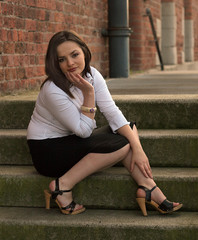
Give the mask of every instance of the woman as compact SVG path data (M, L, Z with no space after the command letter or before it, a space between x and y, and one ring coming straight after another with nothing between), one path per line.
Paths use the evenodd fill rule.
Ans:
M169 213L177 210L182 207L182 204L169 202L159 188L155 184L148 159L142 148L138 135L137 129L134 123L129 123L125 118L112 99L107 87L105 81L99 72L94 68L90 66L91 54L87 46L84 42L75 32L63 31L54 35L50 40L46 56L46 69L47 78L42 85L31 120L28 127L27 135L28 143L34 166L41 175L58 178L50 182L49 186L49 190L45 190L46 208L49 208L50 198L55 199L62 213L67 214L77 214L86 210L83 206L75 203L72 198L71 189L79 182L90 175L105 168L110 167L121 161L139 186L137 192L137 201L144 215L147 215L145 204L148 203L154 206L160 213ZM96 105L104 115L109 123L109 127L104 127L98 130L94 130L96 127L95 119Z

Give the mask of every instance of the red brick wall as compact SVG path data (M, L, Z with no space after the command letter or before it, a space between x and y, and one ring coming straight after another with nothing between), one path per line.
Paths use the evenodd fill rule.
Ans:
M176 0L175 3L176 17L177 21L176 38L177 54L177 60L178 64L179 64L183 63L184 59L182 59L182 52L184 52L184 35L182 33L182 21L184 17L183 13L184 9L184 4L183 0Z
M8 1L0 1L0 93L21 88L33 88L44 79L44 62L45 54L49 39L56 32L67 29L75 30L85 39L92 52L92 65L98 68L104 76L108 76L108 42L106 38L101 37L101 28L107 28L108 23L107 20L108 15L107 10L108 9L107 0L48 0L18 0Z
M160 9L161 0L144 1L142 0L138 1L134 0L129 1L130 21L130 27L132 28L133 32L130 38L130 65L133 70L143 70L153 68L156 66L156 49L149 18L145 16L146 12L146 8L149 8L151 11L155 27L156 29L156 18L161 19L161 7Z
M194 21L194 61L198 61L198 0L193 0L192 9L193 10L192 13L192 17Z
M194 23L194 40L195 44L194 49L194 60L197 61L198 59L198 0L135 0L129 0L130 21L130 27L132 28L133 32L130 38L130 65L133 70L141 70L148 69L156 67L156 50L150 25L148 18L143 16L145 13L146 8L149 8L151 11L155 27L157 30L156 24L156 20L161 18L161 6L160 8L162 2L174 2L175 4L177 24L176 36L177 54L177 60L178 64L181 64L183 60L182 56L184 49L184 37L182 31L182 23L183 7L185 7L185 19L193 19Z

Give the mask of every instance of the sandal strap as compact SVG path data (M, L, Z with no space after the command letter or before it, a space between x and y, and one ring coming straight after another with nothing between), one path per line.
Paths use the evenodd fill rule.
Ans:
M151 195L152 191L157 187L156 185L150 190L147 188L143 186L139 186L138 188L143 189L145 191L146 195L145 199L146 197L146 201L151 202Z
M55 191L54 191L50 194L52 194L52 199L57 199L55 198L59 195L61 195L65 192L70 192L73 190L60 190L59 187L59 179L57 178L55 182Z
M68 212L72 213L74 211L76 204L73 200L70 204L65 207L62 207L63 210L66 210L70 208L70 211Z
M173 202L171 202L166 199L159 205L159 209L163 210L164 211L168 212L173 210Z

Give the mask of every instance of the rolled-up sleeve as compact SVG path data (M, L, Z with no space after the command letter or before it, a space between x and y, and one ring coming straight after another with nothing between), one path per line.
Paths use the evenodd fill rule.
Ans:
M48 119L53 125L57 120L59 123L57 127L59 127L63 129L67 129L70 132L80 137L85 138L89 137L93 131L93 130L96 126L96 124L95 120L91 119L83 114L82 114L78 108L65 93L61 90L56 91L48 89L49 90L45 93L44 100L46 104L48 110L54 118Z
M126 119L123 114L117 106L112 98L105 81L101 74L96 70L95 71L93 78L94 76L94 82L96 103L100 110L103 114L107 120L113 132L115 132L122 126L130 124Z

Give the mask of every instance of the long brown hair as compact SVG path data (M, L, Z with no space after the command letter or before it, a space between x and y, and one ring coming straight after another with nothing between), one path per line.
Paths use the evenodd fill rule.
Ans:
M73 96L71 92L70 91L71 84L69 80L68 81L65 75L60 68L58 58L57 51L57 47L64 42L68 41L72 41L78 44L82 50L84 54L85 58L85 67L82 73L82 76L86 76L88 72L89 73L91 74L90 65L91 57L91 53L88 47L85 43L75 32L71 31L62 31L57 33L53 36L49 42L45 60L45 71L47 76L46 80L42 83L41 87L43 86L45 82L49 80L54 82L54 84L60 88L67 94L71 97L73 98Z

